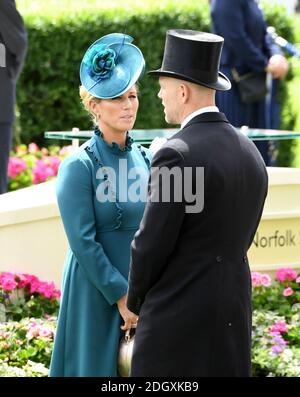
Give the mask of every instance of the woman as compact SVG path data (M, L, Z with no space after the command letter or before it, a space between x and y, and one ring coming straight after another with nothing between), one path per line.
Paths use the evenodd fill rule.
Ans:
M276 96L278 79L284 78L288 70L288 64L277 45L272 40L267 33L265 20L256 0L211 0L211 14L214 33L224 36L224 46L222 54L220 68L223 73L232 80L232 90L217 94L217 105L226 115L231 124L237 127L245 125L251 128L279 128L279 106ZM267 71L274 79L272 91L269 96L251 103L242 103L237 86L234 81L232 72L234 68L240 76L253 72L257 73ZM267 166L270 162L267 141L256 141L255 143L264 159Z
M127 131L133 128L138 108L137 82L144 70L144 59L140 50L132 44L132 37L123 34L115 33L103 37L91 45L83 57L80 70L81 85L80 93L83 104L93 117L96 126L94 136L63 162L60 168L57 181L57 200L70 247L65 263L63 279L61 304L55 341L50 370L50 376L117 376L117 364L118 346L121 335L120 324L123 319L122 330L130 329L138 318L126 308L127 281L130 258L130 245L143 214L151 159L148 150L134 144ZM132 177L138 173L138 182Z

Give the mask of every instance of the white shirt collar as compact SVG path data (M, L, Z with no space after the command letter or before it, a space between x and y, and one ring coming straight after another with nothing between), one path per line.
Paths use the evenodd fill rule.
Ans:
M219 112L219 111L218 107L214 106L207 106L209 107L204 107L195 111L186 117L183 121L181 125L181 129L184 128L187 123L195 117L203 113L210 112Z

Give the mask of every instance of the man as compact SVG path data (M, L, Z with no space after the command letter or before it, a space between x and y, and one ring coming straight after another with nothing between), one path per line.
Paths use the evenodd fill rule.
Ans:
M231 126L224 115L214 105L215 90L230 90L230 81L218 71L223 41L222 37L211 34L186 30L171 30L167 32L163 63L161 69L149 73L159 76L160 90L158 95L162 102L167 123L181 123L181 130L165 143L153 158L149 196L141 224L132 244L132 260L129 278L128 308L139 316L132 362L131 376L250 376L251 322L251 281L247 253L260 220L267 191L268 179L265 165L261 156L253 143ZM166 174L166 170L173 171L176 176L171 179L170 192L165 192L166 178L162 181L158 174ZM169 202L161 197L171 192ZM191 195L194 195L195 209L191 204Z
M0 0L0 86L0 176L0 194L7 192L7 168L12 140L13 131L14 111L16 84L17 80L22 68L26 52L27 44L27 36L23 21L16 8L15 0Z

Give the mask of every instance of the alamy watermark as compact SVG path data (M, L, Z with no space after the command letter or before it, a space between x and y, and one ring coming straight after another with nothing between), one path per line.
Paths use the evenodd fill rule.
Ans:
M186 213L198 213L202 211L204 207L204 167L184 167L183 169L179 167L167 168L169 167L152 167L150 172L149 195L148 194L148 187L149 173L144 167L133 167L128 170L127 159L120 159L117 173L115 168L107 167L100 167L96 173L96 177L100 182L96 190L96 197L98 201L102 203L107 202L131 202L135 203L140 201L143 202L149 201L155 203L184 203Z
M6 49L4 44L2 43L0 43L0 67L6 67Z

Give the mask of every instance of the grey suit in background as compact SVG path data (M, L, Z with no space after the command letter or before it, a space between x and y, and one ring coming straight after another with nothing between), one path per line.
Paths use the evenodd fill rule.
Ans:
M7 192L7 168L10 150L12 141L14 116L14 107L16 91L16 84L24 62L27 48L27 35L23 20L16 8L15 0L0 0L0 34L1 56L5 55L5 62L1 58L0 67L0 194ZM4 68L3 63L6 63Z

